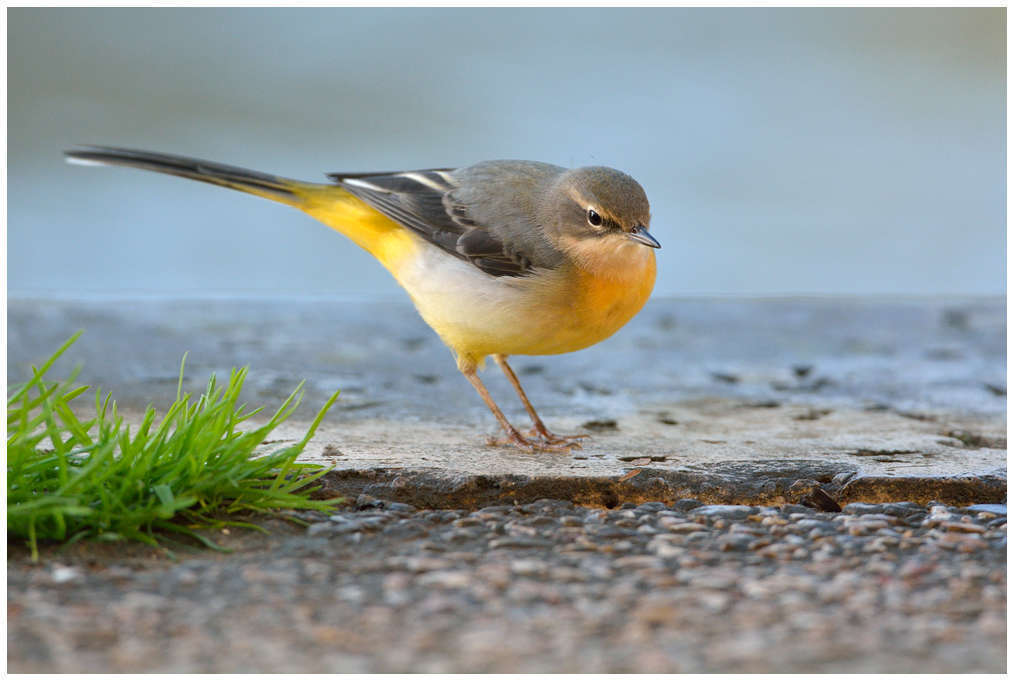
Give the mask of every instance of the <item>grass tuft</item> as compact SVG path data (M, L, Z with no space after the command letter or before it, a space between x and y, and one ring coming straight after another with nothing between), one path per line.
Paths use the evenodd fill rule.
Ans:
M264 425L244 431L241 426L262 409L249 410L239 400L248 369L234 369L223 387L213 374L204 393L195 399L182 392L184 356L175 400L161 419L150 405L136 428L125 424L109 394L95 390L94 413L85 418L70 405L90 389L75 384L76 372L61 382L45 378L54 363L80 337L80 331L63 344L25 383L9 389L7 408L7 535L26 539L35 561L38 557L38 540L76 541L81 539L136 540L155 545L171 532L190 536L213 548L219 548L195 530L224 524L249 525L222 517L238 513L273 512L280 509L329 510L340 500L311 500L309 485L330 470L318 465L295 462L339 395L333 394L319 411L302 441L267 454L256 451L270 433L296 410L303 396L302 382Z

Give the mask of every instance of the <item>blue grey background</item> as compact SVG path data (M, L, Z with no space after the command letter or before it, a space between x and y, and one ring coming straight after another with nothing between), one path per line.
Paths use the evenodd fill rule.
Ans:
M8 9L8 285L11 295L96 295L401 297L395 283L370 257L331 231L292 209L214 187L131 170L65 166L59 152L77 143L109 144L188 154L303 179L322 179L322 172L454 166L492 158L528 158L568 165L607 164L638 177L653 203L652 230L663 244L656 295L913 294L1002 294L1005 287L1005 9Z

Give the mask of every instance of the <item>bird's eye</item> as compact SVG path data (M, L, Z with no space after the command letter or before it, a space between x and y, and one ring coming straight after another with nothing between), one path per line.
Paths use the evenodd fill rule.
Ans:
M589 224L595 227L601 226L603 222L602 217L593 209L588 209L587 218Z

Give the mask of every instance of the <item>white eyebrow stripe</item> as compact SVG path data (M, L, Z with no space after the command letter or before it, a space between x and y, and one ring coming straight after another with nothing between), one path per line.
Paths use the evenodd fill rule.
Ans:
M407 173L401 173L397 176L410 179L422 185L442 193L448 190L450 188L439 184L432 179L422 174L414 172L409 172Z
M106 166L113 164L103 161L88 159L72 156L66 156L65 161L70 164L85 166Z
M383 193L390 193L390 190L384 188L362 180L347 178L342 179L342 184L349 185Z
M457 184L454 179L450 173L443 171L434 171L436 175L437 175L446 182L453 187Z

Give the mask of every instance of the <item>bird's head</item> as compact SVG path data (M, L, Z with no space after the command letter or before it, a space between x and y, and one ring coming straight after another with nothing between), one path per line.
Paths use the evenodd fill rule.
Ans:
M643 188L630 176L612 168L596 166L573 169L561 174L551 186L543 198L539 218L558 247L579 264L591 270L618 274L628 267L634 268L653 259L653 249L660 248L660 244L649 232L650 206Z

